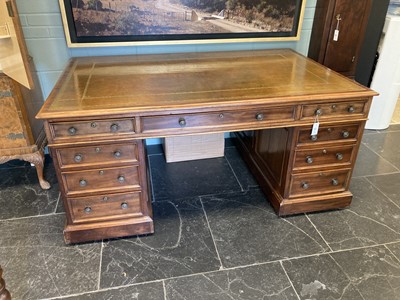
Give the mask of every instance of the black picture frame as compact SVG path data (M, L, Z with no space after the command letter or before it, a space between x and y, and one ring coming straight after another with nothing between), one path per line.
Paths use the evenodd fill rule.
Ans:
M194 0L59 0L62 18L67 41L69 47L83 47L106 46L170 44L205 43L238 42L275 41L290 41L299 39L306 0L229 0L236 3L242 1L247 3L250 8L246 9L238 4L236 10L224 10L212 12L201 10L199 14L194 8L182 5ZM257 3L258 8L262 2L267 7L260 11L251 8L252 2ZM202 0L220 4L222 0ZM251 20L253 13L261 22ZM284 10L287 14L278 14ZM267 18L261 19L268 13ZM200 30L209 30L201 33ZM270 3L276 3L274 7ZM143 4L149 6L143 8ZM271 24L277 24L275 28ZM226 7L228 2L224 2Z

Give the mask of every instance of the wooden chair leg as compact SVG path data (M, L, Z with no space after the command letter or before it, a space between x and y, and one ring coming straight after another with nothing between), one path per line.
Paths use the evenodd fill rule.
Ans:
M3 271L0 265L0 300L11 300L11 296L9 292L6 288L4 279L2 278L3 272Z

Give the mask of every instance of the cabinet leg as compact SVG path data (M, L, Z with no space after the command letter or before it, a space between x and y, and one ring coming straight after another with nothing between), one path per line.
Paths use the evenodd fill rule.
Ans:
M46 190L50 188L50 186L49 182L45 180L43 175L44 161L44 155L42 150L36 152L29 155L24 156L23 159L35 165L39 182L41 188Z
M11 296L9 292L6 288L4 279L2 277L3 271L0 265L0 300L11 300Z

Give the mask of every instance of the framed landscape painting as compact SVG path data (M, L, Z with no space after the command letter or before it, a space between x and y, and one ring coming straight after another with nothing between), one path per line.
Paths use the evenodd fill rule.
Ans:
M59 0L68 46L73 47L106 46L119 45L199 43L240 42L295 40L299 38L304 9L306 0Z

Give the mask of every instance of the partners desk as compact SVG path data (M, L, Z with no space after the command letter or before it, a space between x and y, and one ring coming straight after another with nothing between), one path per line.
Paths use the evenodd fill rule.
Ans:
M328 69L290 50L251 51L78 58L72 59L37 116L45 121L45 128L66 212L65 243L72 243L141 234L154 233L144 139L151 138L223 132L235 132L240 151L278 215L284 215L346 207L352 200L349 184L371 102L375 92Z

